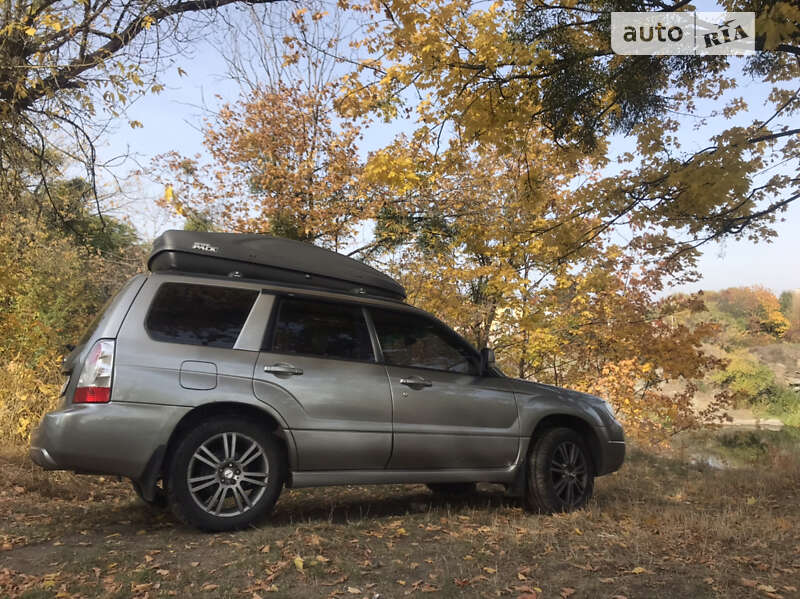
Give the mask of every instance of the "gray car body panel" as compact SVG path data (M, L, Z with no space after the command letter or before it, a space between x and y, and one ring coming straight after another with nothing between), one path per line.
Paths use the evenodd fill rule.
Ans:
M262 352L252 374L255 394L261 401L282 412L295 440L298 454L297 470L343 470L383 468L389 459L392 447L392 404L385 369L379 364ZM303 369L303 375L272 374L264 371L264 366L284 364Z
M387 366L394 402L394 447L388 468L408 471L423 463L428 468L490 469L505 468L514 464L517 460L520 434L519 413L514 394L511 390L502 389L493 377L483 377L424 369ZM413 387L399 382L415 376L430 381L431 387Z
M69 376L68 384L63 391L60 407L67 407L67 398L72 397L79 378L82 365L87 354L97 340L105 338L116 338L124 320L136 297L147 279L146 275L136 275L123 285L117 293L113 295L99 313L97 321L91 324L86 333L66 357L62 364L61 370L63 374Z
M143 475L148 461L158 447L166 445L174 428L183 416L188 412L188 408L142 403L112 402L108 404L76 404L45 415L32 440L30 453L36 462L40 456L48 455L53 464L39 464L49 469L69 469L84 473L113 474L139 480Z
M72 375L61 409L45 416L32 441L31 457L45 468L121 475L137 480L154 480L153 473L181 420L197 410L221 403L257 408L273 421L286 445L290 476L287 485L297 487L342 484L485 481L511 483L521 475L533 432L547 417L577 418L594 432L597 474L603 474L620 468L625 450L622 428L598 398L561 388L499 376L478 377L424 369L400 368L383 364L372 323L367 319L376 355L374 362L358 362L260 351L278 296L292 295L414 312L432 318L426 313L398 301L212 277L161 273L133 277L112 300L95 327L65 361L65 371ZM145 323L152 299L166 281L251 289L259 293L237 341L231 349L156 341L146 332ZM114 374L110 404L73 406L70 402L84 357L97 338L116 339ZM263 367L282 363L302 370L301 376L266 372ZM413 375L430 379L432 386L419 389L401 383L400 379Z

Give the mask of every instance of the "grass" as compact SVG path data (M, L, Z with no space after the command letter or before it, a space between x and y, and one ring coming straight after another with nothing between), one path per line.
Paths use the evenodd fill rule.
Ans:
M651 453L635 449L621 472L597 480L595 497L586 511L552 516L528 514L497 487L481 486L477 495L457 500L434 497L422 485L327 488L284 492L271 519L255 529L229 534L203 534L176 524L167 514L143 506L125 482L39 471L18 453L0 454L0 566L1 597L336 597L532 597L799 597L800 575L800 452L796 438L771 437L765 432L754 438L720 438L712 443L748 454L741 469L716 470L690 461L685 451Z
M701 462L721 465L746 471L794 460L800 448L800 429L787 426L778 431L764 429L756 430L738 429L734 427L720 429L715 435L704 431L684 433L673 440L673 445L679 457L694 462Z

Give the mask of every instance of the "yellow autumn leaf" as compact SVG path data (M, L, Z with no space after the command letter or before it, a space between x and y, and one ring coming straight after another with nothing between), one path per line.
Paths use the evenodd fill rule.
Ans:
M777 592L776 588L771 585L763 584L759 584L756 588L761 591L765 593L775 593Z

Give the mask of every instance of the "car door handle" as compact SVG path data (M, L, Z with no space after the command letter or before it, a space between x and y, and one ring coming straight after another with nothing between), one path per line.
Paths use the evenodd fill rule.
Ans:
M276 364L264 366L264 372L279 375L281 374L286 375L303 375L303 369L299 368L287 363L276 363Z
M400 379L400 383L412 387L431 387L433 383L429 380L419 376L413 376L409 377Z

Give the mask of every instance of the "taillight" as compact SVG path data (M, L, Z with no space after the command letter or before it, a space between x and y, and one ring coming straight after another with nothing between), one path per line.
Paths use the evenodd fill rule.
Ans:
M106 403L110 401L115 344L114 340L99 340L94 344L86 358L76 388L73 399L73 403Z

